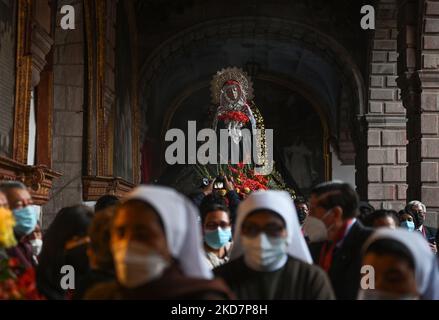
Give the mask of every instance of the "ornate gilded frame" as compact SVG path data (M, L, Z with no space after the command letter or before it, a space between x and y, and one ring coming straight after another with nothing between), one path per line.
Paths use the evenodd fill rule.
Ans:
M86 171L89 176L93 175L102 176L106 175L108 166L105 162L108 159L106 151L106 135L107 137L104 121L103 89L105 73L105 1L99 0L93 1L84 1L84 9L86 36L87 58L87 152Z
M28 132L31 94L32 63L31 42L32 0L18 0L17 15L17 38L16 61L16 75L15 98L15 108L13 134L13 151L12 156L14 160L25 165L27 161L28 142L29 136Z
M131 69L132 73L131 86L132 91L131 94L131 107L133 123L132 132L132 144L133 174L132 180L134 184L140 184L140 130L141 122L139 100L139 68L138 45L139 43L137 26L136 21L136 14L134 4L132 0L124 1L126 13L128 15L130 34L132 61L132 65Z
M133 58L132 63L132 88L131 97L132 103L131 110L133 122L132 132L133 144L132 156L133 162L132 183L117 177L113 177L114 133L115 114L114 109L114 98L106 86L106 60L108 19L112 18L110 14L114 8L109 6L116 6L116 1L91 0L84 2L84 10L87 54L87 72L86 76L87 86L86 101L87 105L86 164L85 176L83 176L83 194L84 200L94 201L97 188L101 191L105 189L103 185L107 184L107 189L113 186L123 189L114 191L115 194L123 193L131 187L140 182L140 166L139 117L138 90L137 33L135 22L135 13L132 1L124 1L124 9L129 16ZM114 184L115 179L119 182Z

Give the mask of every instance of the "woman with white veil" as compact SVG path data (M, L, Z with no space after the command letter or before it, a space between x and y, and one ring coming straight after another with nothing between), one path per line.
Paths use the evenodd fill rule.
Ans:
M231 253L231 261L214 270L215 274L226 282L239 299L303 299L307 300L324 299L334 299L334 294L327 276L319 267L312 265L312 259L300 228L294 204L289 194L284 191L258 191L250 195L238 208L237 220L234 235L234 246Z
M439 270L437 257L432 252L427 241L423 237L420 233L414 232L410 232L399 227L397 230L385 229L380 229L373 234L367 241L364 246L363 261L363 266L368 266L369 273L365 273L361 290L360 288L358 299L365 300L439 300ZM369 280L372 276L373 282Z
M213 278L212 273L205 262L202 248L201 229L197 221L197 209L187 198L172 189L155 186L139 186L130 193L116 210L111 228L110 246L113 256L117 278L116 282L99 285L89 290L86 294L86 299L185 299L227 299L231 297L230 291L224 283Z

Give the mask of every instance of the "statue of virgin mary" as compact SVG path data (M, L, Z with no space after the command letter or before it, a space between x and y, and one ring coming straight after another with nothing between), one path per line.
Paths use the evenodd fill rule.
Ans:
M236 68L228 68L217 72L213 78L211 86L212 100L213 104L217 106L213 124L215 131L219 121L223 121L227 127L229 135L234 143L237 144L242 140L242 127L250 122L252 129L256 129L256 121L250 106L253 95L252 83L246 73L240 69Z
M243 127L249 128L251 133L251 137L254 141L253 145L257 150L257 159L253 162L262 165L268 161L266 152L264 119L253 101L253 85L249 76L240 68L233 67L223 69L217 72L213 78L211 84L211 88L212 102L216 111L213 121L213 128L216 130L224 124L233 143L238 144L241 142L243 137L242 132ZM251 154L243 154L242 159L244 163L249 163L251 158Z
M264 120L259 110L254 103L253 86L251 79L242 69L235 67L230 67L218 71L213 77L211 84L212 112L208 122L218 133L218 129L226 129L233 143L237 145L245 143L243 136L243 130L248 128L251 134L252 148L256 147L256 152L249 154L241 154L243 159L242 163L224 163L201 165L187 165L177 174L170 178L172 186L187 194L188 187L198 188L203 180L211 180L221 175L231 176L235 183L236 190L241 197L255 190L278 189L288 190L294 199L295 192L287 186L278 172L274 170L273 160L267 157L267 144L265 140L265 131ZM269 173L262 175L255 170L256 165L264 167L270 160Z

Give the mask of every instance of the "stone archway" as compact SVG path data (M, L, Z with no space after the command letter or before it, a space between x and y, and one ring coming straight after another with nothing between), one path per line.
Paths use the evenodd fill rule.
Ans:
M328 106L327 112L333 115L330 127L331 141L343 164L354 164L355 154L353 138L358 135L355 131L358 127L356 123L357 116L365 113L364 86L361 73L346 50L333 39L319 31L305 25L281 19L247 17L222 19L200 24L183 31L166 41L149 56L141 71L140 95L142 98L141 105L144 115L142 132L143 140L148 132L161 132L156 124L162 123L161 115L181 89L169 88L163 84L168 76L170 82L177 81L177 75L185 80L187 84L202 79L206 82L218 69L227 66L221 63L228 59L216 57L217 65L206 66L206 59L216 60L206 54L197 61L204 68L198 68L191 60L197 48L210 46L214 39L231 42L236 39L250 48L256 46L257 42L266 44L271 41L273 45L280 44L295 47L296 57L293 49L286 51L285 57L279 59L286 63L279 69L272 65L270 72L285 73L284 66L306 61L302 76L306 84L319 94ZM252 54L252 49L248 49L246 53L249 61L259 63L262 69L267 68L267 57L274 51ZM182 57L186 58L187 75L175 68L175 61ZM287 77L296 80L301 77L300 72L291 72ZM235 64L244 68L245 62L238 58ZM309 67L313 64L323 67L320 71ZM327 70L333 79L325 78L322 74ZM166 92L167 96L160 95L161 91ZM185 68L180 65L180 70Z
M271 74L258 74L253 80L255 95L254 100L264 118L265 128L274 130L274 156L277 170L281 172L285 180L290 186L295 188L297 193L308 196L312 185L332 179L332 164L331 160L328 117L325 111L324 103L308 88L300 83ZM163 122L160 141L162 141L159 154L162 155L162 165L161 170L166 176L159 181L165 183L171 183L170 178L176 171L168 172L164 158L165 152L170 143L164 142L167 130L176 128L181 130L188 136L187 121L193 121L197 122L197 130L212 126L210 114L212 110L208 105L203 104L210 96L210 84L207 80L190 86L181 92L173 101L168 109ZM185 190L182 182L178 182L175 187L190 193L191 189ZM190 184L194 181L184 182Z

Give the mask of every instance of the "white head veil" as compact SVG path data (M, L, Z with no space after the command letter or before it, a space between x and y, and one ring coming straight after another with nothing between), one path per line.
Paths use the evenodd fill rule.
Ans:
M269 190L267 191L258 191L251 194L245 201L241 202L238 208L237 219L234 234L234 242L231 254L231 260L235 259L243 255L243 250L240 237L242 224L247 215L257 210L265 209L273 211L280 215L284 220L286 224L287 236L287 253L291 256L308 263L312 263L312 259L308 247L301 231L295 207L290 195L284 191L279 191Z
M124 201L133 200L140 200L145 202L152 206L159 215L163 223L168 247L173 257L178 260L184 274L196 278L202 278L209 279L213 278L213 274L207 265L203 253L202 244L201 229L197 221L197 209L188 199L174 190L169 188L156 186L139 186L128 194Z
M395 230L383 228L380 228L368 239L364 246L364 252L373 243L378 240L385 239L390 239L401 243L409 250L414 259L415 271L415 276L417 284L417 289L420 294L422 299L429 300L439 300L439 270L437 258L433 253L427 242L419 232L410 232L401 228Z

